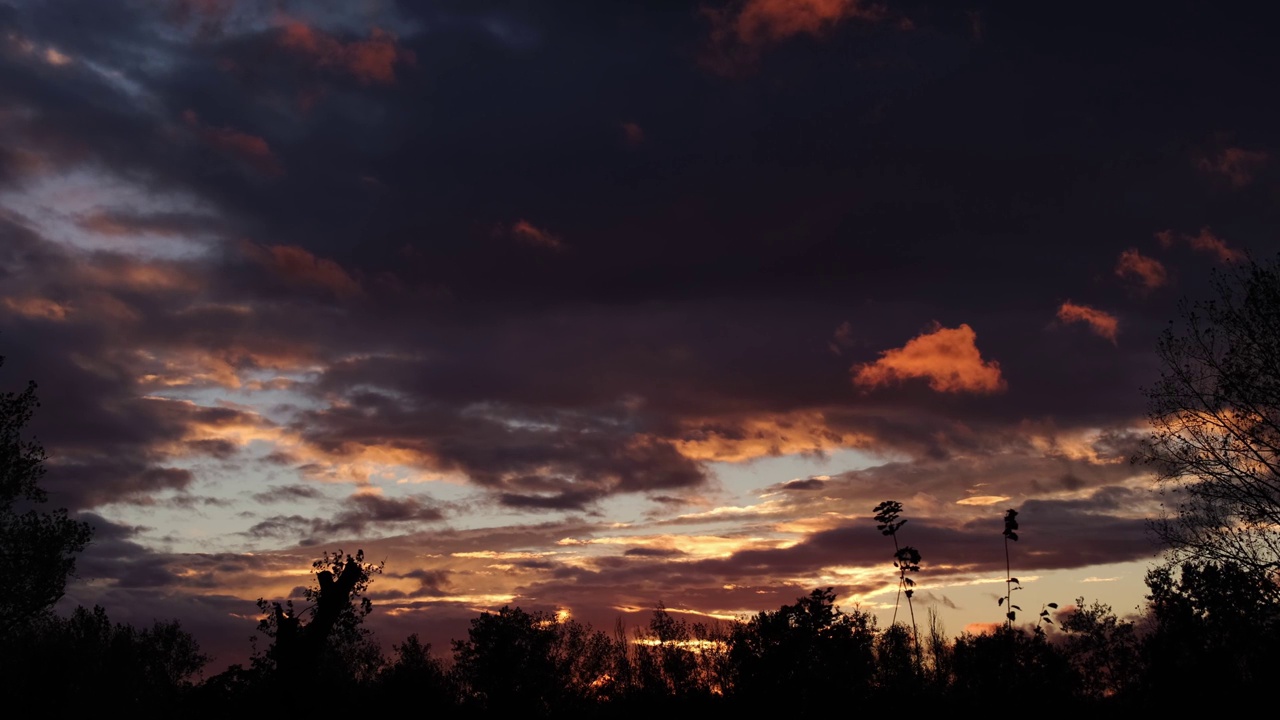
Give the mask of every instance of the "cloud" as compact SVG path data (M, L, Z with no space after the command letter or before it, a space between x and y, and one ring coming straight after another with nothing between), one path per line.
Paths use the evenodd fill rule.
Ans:
M1243 187L1251 183L1255 175L1268 162L1269 154L1263 151L1254 151L1236 147L1227 147L1215 156L1200 158L1196 164L1200 170L1227 178L1234 187Z
M801 479L795 479L782 484L780 486L776 486L778 490L785 491L808 491L824 489L828 480L815 477Z
M305 249L297 246L283 246L279 245L263 246L247 243L243 246L247 254L290 284L326 289L338 298L347 298L360 294L361 288L359 283L335 261L318 257Z
M1198 235L1184 237L1192 249L1213 255L1220 263L1233 263L1244 259L1244 253L1228 246L1225 240L1213 234L1209 227L1202 227Z
M722 9L705 11L713 23L713 42L731 42L752 46L776 43L801 34L819 35L845 20L853 18L877 22L885 17L884 8L879 5L866 3L861 0L747 0L743 2L735 2Z
M522 218L510 227L510 235L517 241L531 246L542 247L557 251L567 250L567 245L557 236L543 229L537 227Z
M956 328L945 328L935 323L933 329L925 332L909 341L903 347L882 352L880 358L874 362L851 367L854 384L866 388L873 388L916 378L928 379L931 390L947 393L995 393L1005 390L1007 385L1001 374L998 361L983 361L975 344L976 334L969 325L963 324Z
M44 298L38 297L2 297L0 301L4 308L11 312L28 318L55 321L65 321L72 311L67 305Z
M831 339L828 344L828 348L837 356L842 354L842 348L846 349L850 348L854 345L854 341L852 327L848 321L844 321L834 331Z
M324 494L316 487L309 485L294 484L294 485L279 486L252 495L252 499L257 503L263 504L283 502L296 502L300 500L324 498Z
M1225 240L1214 234L1209 227L1205 226L1201 228L1197 235L1177 234L1170 230L1163 230L1155 233L1155 237L1163 248L1170 248L1177 242L1184 243L1194 250L1215 256L1218 261L1225 264L1240 261L1245 257L1244 253L1228 245Z
M622 122L621 127L626 144L636 146L642 143L646 137L643 128L635 122Z
M788 455L800 453L819 454L845 447L865 447L874 443L874 438L864 433L835 430L824 416L817 412L784 414L763 414L732 418L699 419L691 418L685 421L672 442L684 457L702 461L740 462L760 457Z
M1119 257L1114 271L1117 277L1137 280L1142 287L1149 290L1164 286L1168 283L1168 274L1164 265L1157 259L1144 255L1135 248L1131 248L1122 252Z
M216 127L202 123L196 113L188 108L182 115L184 122L207 144L220 152L233 157L251 167L263 175L272 177L283 175L284 169L263 138L226 127Z
M1117 340L1118 328L1118 321L1115 316L1103 311L1087 306L1067 301L1062 303L1057 312L1057 317L1061 322L1068 323L1082 322L1088 325L1091 331L1100 336L1109 340L1114 344Z
M416 497L398 498L387 498L373 493L357 493L347 499L340 510L330 518L305 518L299 515L283 516L274 516L253 525L246 533L253 537L295 537L305 542L310 539L321 539L365 532L372 526L383 527L390 525L433 523L444 519L444 512L438 507Z
M754 62L761 49L801 35L820 36L846 20L855 19L871 22L879 22L888 16L883 6L856 0L735 0L719 8L704 7L701 13L711 21L710 43L712 52L703 62L712 70L727 74Z
M147 234L168 237L176 237L208 231L209 226L217 223L218 219L211 216L186 213L141 213L113 210L98 209L78 214L74 218L75 225L85 230L109 237L126 237Z
M397 65L413 64L415 60L413 52L398 47L395 36L379 28L373 28L368 39L344 42L298 20L287 20L282 28L279 37L280 46L304 57L318 67L336 69L352 76L362 83L393 84L396 80L395 70Z
M617 420L540 411L536 420L521 420L517 408L492 408L486 413L475 407L451 407L436 403L406 402L381 393L352 392L330 407L298 414L293 426L307 444L305 450L331 466L346 467L368 457L377 465L397 464L439 474L466 477L491 494L500 505L535 510L581 509L609 495L689 488L704 483L707 475L701 464L682 455L672 441L636 433Z
M955 501L957 505L986 506L1001 503L1009 500L1009 497L1000 495L985 495L983 496L973 496Z

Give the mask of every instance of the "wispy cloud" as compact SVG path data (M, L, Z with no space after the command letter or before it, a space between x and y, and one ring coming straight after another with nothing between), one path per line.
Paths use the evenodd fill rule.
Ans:
M1155 235L1163 248L1170 248L1177 242L1184 243L1194 250L1212 255L1220 262L1225 264L1240 261L1245 257L1244 253L1232 247L1222 238L1213 233L1209 226L1204 226L1197 235L1177 234L1170 230L1159 231Z
M1226 178L1234 187L1243 187L1251 183L1255 176L1266 164L1269 159L1269 154L1263 151L1248 150L1238 147L1228 147L1214 155L1200 158L1196 164L1200 170Z
M393 35L379 28L372 29L368 39L344 42L299 20L289 20L284 23L279 36L280 46L305 58L317 67L335 69L353 77L362 83L392 84L396 81L396 66L411 64L415 61L413 53L400 47Z
M1100 336L1109 340L1114 344L1117 340L1119 325L1118 320L1114 315L1089 306L1066 301L1061 304L1057 312L1057 319L1064 323L1085 323L1091 331Z
M736 0L718 8L704 7L701 12L711 21L710 52L704 63L713 71L728 74L755 61L762 49L800 35L821 36L842 22L853 19L879 23L888 16L884 6L857 0Z
M1157 259L1144 255L1134 247L1121 252L1114 271L1116 276L1124 279L1135 280L1144 288L1150 290L1166 285L1169 280L1168 273L1164 265Z
M219 127L203 123L193 110L187 109L182 116L184 121L204 142L218 151L235 158L266 176L277 176L283 174L283 167L265 139L228 127Z
M560 251L568 248L561 238L544 229L538 227L526 220L520 219L510 227L510 234L516 240L524 244Z

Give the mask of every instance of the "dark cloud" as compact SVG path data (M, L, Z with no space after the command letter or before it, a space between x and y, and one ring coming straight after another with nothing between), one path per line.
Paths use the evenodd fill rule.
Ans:
M627 549L624 553L625 556L632 557L639 557L662 558L681 556L687 554L677 549L663 548L636 547Z
M0 6L0 327L6 388L37 379L42 405L30 428L50 452L47 486L59 506L100 511L104 528L80 568L106 599L144 614L175 601L205 631L246 636L253 583L301 567L332 537L363 539L414 565L430 603L408 607L412 583L396 587L406 617L466 619L447 594L639 609L676 594L692 609L774 607L807 592L798 582L828 567L884 562L884 542L856 518L888 496L921 508L907 529L933 567L991 570L1001 506L1022 508L1028 564L1050 570L1145 558L1141 518L1155 507L1132 456L1146 409L1140 389L1158 375L1155 341L1177 309L1175 292L1203 296L1210 266L1276 252L1273 172L1280 106L1259 94L1278 66L1265 16L1204 5L1049 13L1038 8L854 2L588 3L570 13L550 2L338 5L61 2ZM717 558L644 546L566 561L559 543L605 535L617 509L642 500L638 533L727 523L735 540L800 526L787 547L752 546ZM853 447L866 467L822 469L831 480L760 478L768 497L721 509L744 462L773 457L832 458ZM188 542L193 518L249 532L222 536L229 559L156 549ZM393 493L397 480L462 482L432 497ZM316 479L383 489L329 504ZM298 543L255 565L246 550ZM1062 327L1069 320L1116 343Z
M298 515L270 517L253 525L246 533L252 537L283 537L311 544L326 538L348 536L364 532L372 526L376 528L399 525L437 522L444 519L445 514L440 508L416 497L390 498L368 494L357 494L345 499L343 508L327 518L306 518Z
M264 504L284 502L289 502L306 499L319 499L324 497L324 493L314 486L306 485L286 485L272 488L252 495L252 499L256 502Z

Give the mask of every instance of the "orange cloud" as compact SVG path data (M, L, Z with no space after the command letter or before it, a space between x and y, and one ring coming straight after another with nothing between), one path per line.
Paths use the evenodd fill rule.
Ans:
M884 351L877 361L852 367L854 385L870 388L916 378L928 379L930 388L938 392L952 392L993 393L1005 390L1007 385L1001 375L998 362L983 361L976 346L976 333L965 323L956 328L944 328L935 323L933 329L910 340L903 347Z
M1115 270L1116 277L1136 279L1145 289L1155 289L1168 283L1168 277L1166 269L1159 260L1144 255L1135 248L1130 248L1120 254Z
M296 20L289 20L284 25L279 41L282 47L304 56L319 67L336 68L353 76L362 83L390 84L395 82L395 64L412 64L415 59L413 53L397 46L395 36L378 28L372 28L368 40L356 40L346 43Z
M1221 238L1213 234L1208 226L1201 228L1199 234L1194 236L1183 234L1177 236L1170 230L1156 231L1155 236L1163 248L1169 248L1177 241L1185 242L1194 250L1214 254L1221 263L1231 263L1244 259L1244 253L1231 247Z
M58 51L57 49L51 46L46 48L44 54L44 58L49 64L57 66L65 65L72 62L72 58Z
M1219 175L1228 178L1233 186L1240 187L1247 185L1252 181L1254 174L1264 166L1269 158L1268 153L1261 151L1252 151L1236 147L1228 147L1216 156L1201 158L1197 163L1197 167L1203 171Z
M712 16L717 25L712 32L731 36L736 42L747 45L757 45L778 42L800 34L818 35L844 20L854 18L876 21L886 15L882 6L865 4L858 0L749 0L740 4L736 12L729 10L714 11Z
M706 60L711 69L719 72L730 73L743 61L750 63L761 48L803 34L818 36L845 20L856 19L875 22L887 17L882 5L865 3L861 0L739 0L721 8L703 8L702 13L712 22L711 34L712 56Z
M521 219L511 227L511 235L518 241L530 245L544 247L559 251L566 249L567 247L560 238L545 230L539 228L525 220Z
M1197 236L1183 236L1194 250L1214 254L1221 263L1230 263L1242 260L1245 254L1228 246L1224 240L1214 235L1208 227L1203 227Z
M202 123L195 112L189 109L183 112L183 119L205 142L219 151L236 157L264 175L275 176L283 173L283 169L265 139L226 127L214 127Z
M972 635L993 635L1003 627L1004 623L990 622L980 623L970 623L965 626L963 632Z
M176 349L142 355L146 361L145 372L136 379L142 384L159 387L176 387L216 385L228 388L257 387L274 384L279 385L284 377L264 382L246 382L243 376L245 372L269 370L280 372L293 372L318 369L318 363L304 346L291 347L283 344L273 348L256 349L237 344L211 350L199 349Z
M4 297L0 303L11 312L28 318L61 321L65 320L71 311L68 306L45 298L37 297Z
M358 295L361 291L359 283L335 261L318 257L303 248L295 246L260 246L249 244L246 249L248 253L258 261L272 270L279 276L293 283L327 289L337 296L343 298Z
M1056 318L1065 323L1083 322L1088 325L1095 334L1110 340L1113 344L1117 342L1118 326L1118 321L1116 317L1103 311L1087 306L1066 301L1059 307Z
M831 429L823 414L817 411L767 415L728 420L712 419L686 421L678 438L671 443L684 457L695 460L721 462L743 462L757 458L809 453L825 453L843 448L870 447L874 439L867 435Z
M202 279L180 264L172 262L142 262L121 259L113 263L103 263L85 266L82 271L82 280L92 285L103 288L117 288L132 291L153 291L198 290L203 284Z

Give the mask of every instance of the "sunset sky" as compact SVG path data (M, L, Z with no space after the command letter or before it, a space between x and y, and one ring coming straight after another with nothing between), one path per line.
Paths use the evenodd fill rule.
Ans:
M42 405L30 427L47 449L50 497L97 528L61 608L101 603L115 621L179 618L223 667L248 655L258 597L283 598L308 581L310 562L325 550L361 548L386 571L372 586L373 626L388 645L415 631L441 651L483 609L562 610L599 628L642 624L658 602L692 620L734 619L833 585L841 606L893 617L893 543L876 531L871 508L886 499L905 505L900 541L920 549L916 616L935 609L951 635L1003 619L1003 511L1017 508L1022 528L1011 558L1025 615L1084 596L1130 612L1142 602L1144 572L1160 555L1145 522L1161 511L1148 468L1129 462L1147 431L1143 390L1160 375L1155 343L1185 297L1206 297L1213 272L1280 251L1280 108L1274 23L1216 3L865 2L861 0L543 1L0 0L0 390L38 381Z

